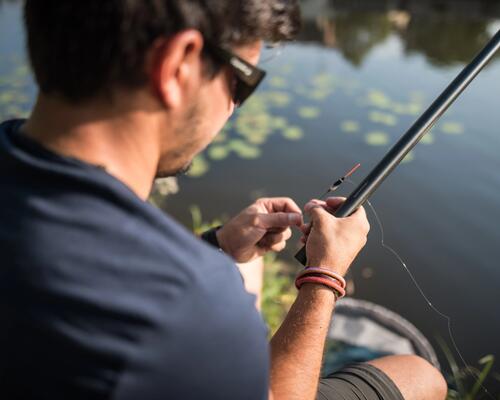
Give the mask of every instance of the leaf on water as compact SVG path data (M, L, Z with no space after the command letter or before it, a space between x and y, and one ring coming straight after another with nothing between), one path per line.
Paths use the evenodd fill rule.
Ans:
M262 112L263 113L256 113L246 112L240 114L235 123L236 131L237 129L238 134L245 136L251 136L255 134L262 135L269 135L272 131L274 129L272 123L272 118L270 114Z
M225 142L228 138L228 134L226 130L223 130L214 138L213 143L220 143Z
M333 89L327 89L322 88L318 89L312 90L306 92L305 95L308 98L312 100L324 100L333 93Z
M386 109L391 107L391 101L389 97L379 90L370 90L367 95L367 99L370 104L376 107Z
M352 133L359 132L360 130L360 124L356 121L347 120L347 121L342 122L341 126L341 130L346 133Z
M188 176L197 178L198 177L203 176L209 169L209 165L205 159L202 155L197 155L194 159L191 167L188 173Z
M269 83L271 87L278 88L282 89L287 87L287 84L286 79L280 76L273 76L269 81Z
M291 96L287 92L273 91L269 91L271 92L266 92L262 94L265 95L265 98L269 105L282 108L287 106L290 104L291 100Z
M214 145L215 146L211 146L208 150L208 154L211 159L216 161L224 159L229 155L229 150L226 146Z
M267 135L262 135L252 134L254 135L246 136L246 140L251 144L257 145L261 145L265 143L267 140Z
M335 83L335 79L334 76L328 73L322 73L312 78L312 83L315 87L320 88L328 87L332 88Z
M5 91L7 92L0 93L0 105L5 105L10 103L14 101L15 97L15 92L11 91Z
M242 140L234 139L229 142L229 147L240 157L246 159L255 159L261 156L261 150L257 147L250 144Z
M367 134L365 138L366 143L372 146L384 146L388 144L389 142L389 136L387 133L378 131L374 131Z
M417 115L421 112L423 108L421 104L417 103L411 103L407 104L399 103L394 103L391 108L391 110L397 114L404 115L413 115L411 116Z
M17 105L10 105L5 109L5 113L8 118L26 118L29 116L29 112L26 111L21 108L16 106Z
M250 113L258 113L265 112L267 106L265 98L260 94L259 93L252 96L245 102L245 106L242 110L237 113L240 115Z
M420 143L429 145L434 143L435 142L435 138L432 132L429 132L423 136L420 141Z
M282 117L273 117L272 120L272 126L273 128L278 130L286 128L288 125L286 118Z
M396 126L398 121L397 117L394 116L394 115L377 111L374 111L370 112L369 117L372 122L377 123L383 124L389 126Z
M299 140L303 138L304 136L304 132L300 127L294 126L290 126L283 130L282 133L283 137L290 140Z
M411 162L415 159L414 154L413 150L412 152L411 150L402 161L402 163L407 163Z
M21 65L15 69L14 74L19 77L24 77L29 75L30 71L28 66L26 65Z
M298 114L301 118L308 119L313 119L317 118L320 114L320 109L316 107L312 107L308 106L309 107L300 107L298 110Z
M441 131L446 134L455 135L463 134L465 131L464 127L461 123L457 122L446 122L441 125Z

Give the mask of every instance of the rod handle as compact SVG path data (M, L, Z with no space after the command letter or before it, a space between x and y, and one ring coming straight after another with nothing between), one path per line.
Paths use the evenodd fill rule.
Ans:
M299 261L302 265L306 266L307 260L306 250L306 246L303 246L295 255L295 259Z

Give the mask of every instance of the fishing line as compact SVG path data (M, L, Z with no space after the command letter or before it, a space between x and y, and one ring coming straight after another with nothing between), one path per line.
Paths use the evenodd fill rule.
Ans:
M464 366L467 373L471 375L479 381L480 375L477 373L469 366L456 342L452 329L452 321L451 317L440 310L433 304L407 265L397 251L385 243L385 231L381 220L377 212L371 202L367 199L366 203L373 213L379 229L381 237L381 243L382 247L390 252L402 265L413 283L430 308L438 315L447 321L448 334L454 349ZM483 390L491 399L496 400L495 398L482 383L480 385ZM355 182L351 178L344 180L349 183L356 186Z

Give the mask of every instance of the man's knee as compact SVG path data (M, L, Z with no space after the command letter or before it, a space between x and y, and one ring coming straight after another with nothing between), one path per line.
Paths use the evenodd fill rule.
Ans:
M412 355L401 355L397 356L391 356L385 357L368 362L387 374L400 390L405 400L445 400L447 392L447 384L441 372L424 359L420 357Z

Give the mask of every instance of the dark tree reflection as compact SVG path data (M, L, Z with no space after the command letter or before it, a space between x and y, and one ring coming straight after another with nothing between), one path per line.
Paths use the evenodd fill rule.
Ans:
M319 42L325 46L337 48L352 65L359 66L371 51L392 35L399 35L407 54L417 53L425 56L431 64L438 66L447 66L469 62L491 37L490 23L500 19L500 1L480 0L475 1L453 0L402 0L398 1L378 0L303 0L303 8L305 12L304 27L300 40ZM313 13L306 12L314 9Z
M471 20L463 17L449 16L420 16L418 15L413 17L408 27L401 35L404 41L406 49L408 53L420 53L425 55L432 64L440 66L447 66L456 63L467 63L482 49L491 36L488 30L489 23L486 21Z

